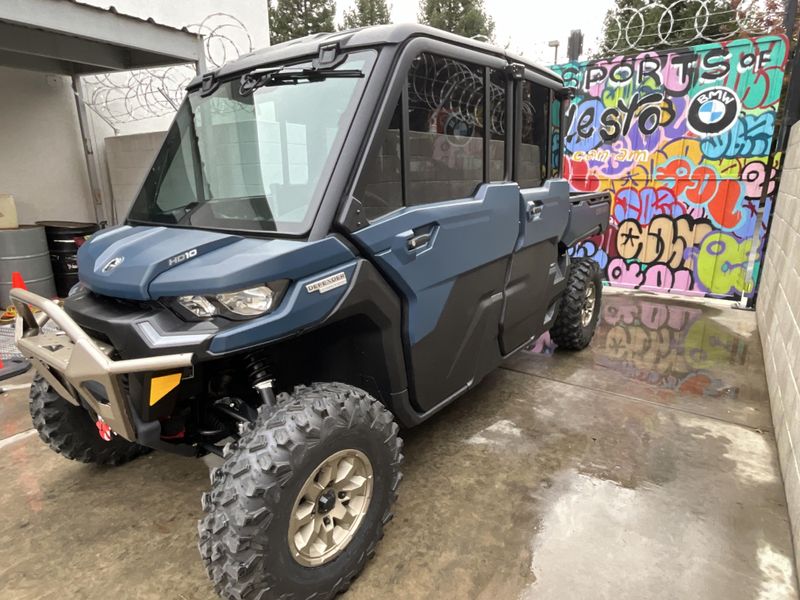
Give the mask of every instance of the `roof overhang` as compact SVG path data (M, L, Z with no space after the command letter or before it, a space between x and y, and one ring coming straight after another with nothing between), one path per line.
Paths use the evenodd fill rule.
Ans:
M67 0L1 0L0 5L0 66L70 75L79 75L165 66L183 63L196 63L204 71L204 56L202 36L134 17Z

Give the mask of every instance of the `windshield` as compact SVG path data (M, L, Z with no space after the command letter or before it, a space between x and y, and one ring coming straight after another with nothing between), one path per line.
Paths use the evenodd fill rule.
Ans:
M129 214L129 221L141 223L249 231L301 234L309 229L359 99L376 52L362 51L351 54L336 70L362 72L365 76L320 77L309 80L276 79L252 90L243 89L240 78L224 82L206 98L194 91L180 108L155 161ZM291 64L291 69L312 69L309 63Z

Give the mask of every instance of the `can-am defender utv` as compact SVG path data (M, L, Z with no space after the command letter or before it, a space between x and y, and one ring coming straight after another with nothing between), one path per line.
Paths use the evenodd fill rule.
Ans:
M472 387L509 355L548 330L561 348L580 349L588 345L595 328L602 289L597 264L569 258L570 245L604 230L610 217L608 194L571 195L568 183L560 177L562 112L568 96L558 75L485 44L418 25L399 25L312 36L253 53L193 81L124 225L96 234L79 252L80 281L62 306L22 289L11 292L18 311L17 344L38 370L29 399L33 421L45 443L70 459L118 465L154 448L192 456L215 453L225 457L201 503L206 515L199 523L199 549L217 592L227 599L328 598L345 589L371 556L389 518L400 480L401 446L397 423L408 428L425 420Z

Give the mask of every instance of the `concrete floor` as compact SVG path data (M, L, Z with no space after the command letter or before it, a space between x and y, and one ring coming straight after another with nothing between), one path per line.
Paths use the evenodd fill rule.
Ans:
M405 478L394 519L375 557L346 597L354 600L380 597L482 599L664 598L779 599L798 598L784 492L777 463L760 345L753 314L730 309L727 304L709 304L616 292L605 295L600 326L592 346L581 354L554 353L546 338L514 358L464 398L415 430L406 432ZM195 548L195 521L201 515L199 497L208 485L204 462L155 453L116 470L74 464L52 453L31 433L24 394L16 391L0 399L0 528L0 596L4 599L214 599Z

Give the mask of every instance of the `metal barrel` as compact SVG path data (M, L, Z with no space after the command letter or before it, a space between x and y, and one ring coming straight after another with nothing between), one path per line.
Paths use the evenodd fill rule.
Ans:
M16 271L20 273L28 289L44 297L54 297L56 292L45 231L43 227L36 225L23 225L16 229L0 229L0 304L4 309L10 305L9 294L12 284L12 273Z
M50 253L50 258L57 292L59 297L66 297L69 291L79 280L78 275L77 252L80 246L85 242L87 237L99 230L98 224L92 223L62 221L37 221L37 225L44 226Z

